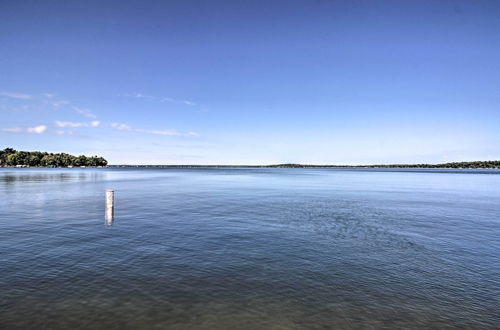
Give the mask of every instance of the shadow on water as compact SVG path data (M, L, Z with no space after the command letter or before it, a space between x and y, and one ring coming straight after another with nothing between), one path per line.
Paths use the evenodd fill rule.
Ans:
M38 172L24 172L21 171L17 172L0 172L0 184L3 183L8 184L23 183L34 182L32 183L55 182L64 182L93 181L97 181L105 179L106 174L101 172L90 172L80 171L73 173L68 172L58 173L54 173L50 171Z

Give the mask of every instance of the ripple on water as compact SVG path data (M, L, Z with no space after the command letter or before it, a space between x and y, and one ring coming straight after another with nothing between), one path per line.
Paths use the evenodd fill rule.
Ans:
M392 328L417 329L492 329L499 325L500 290L499 252L500 176L493 174L458 174L454 172L414 172L262 169L132 170L37 170L25 169L4 171L0 169L0 293L0 328L101 329L149 328L190 329L367 329ZM115 188L115 221L112 226L104 226L104 191L110 187Z

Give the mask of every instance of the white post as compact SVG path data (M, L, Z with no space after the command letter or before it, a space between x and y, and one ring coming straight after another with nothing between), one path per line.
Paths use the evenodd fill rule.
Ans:
M114 191L112 190L107 190L106 193L106 214L105 221L106 219L106 224L110 225L113 223L114 213Z
M106 206L112 208L114 205L114 191L112 190L107 190L106 193Z

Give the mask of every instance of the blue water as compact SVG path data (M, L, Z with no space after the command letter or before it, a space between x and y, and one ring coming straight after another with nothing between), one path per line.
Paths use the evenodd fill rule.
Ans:
M304 169L0 169L0 329L291 329L500 329L500 171L451 171ZM105 193L106 189L115 189L115 210L112 224L105 219Z

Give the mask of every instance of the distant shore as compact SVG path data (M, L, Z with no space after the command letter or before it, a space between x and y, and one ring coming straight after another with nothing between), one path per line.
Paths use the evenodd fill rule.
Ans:
M229 168L233 167L244 168L340 168L403 168L412 168L416 169L420 168L425 169L500 169L500 161L476 161L472 162L457 162L437 164L392 164L370 165L321 165L299 164L285 164L263 165L109 165L106 167L117 168L208 168Z
M236 168L317 168L362 169L377 168L400 169L500 169L500 160L457 162L451 162L436 164L382 164L360 165L343 165L321 164L320 165L308 164L289 163L265 165L189 165L131 165L121 164L109 165L105 158L97 156L88 156L82 155L76 156L65 153L52 153L36 151L18 151L12 148L6 148L0 151L0 168L101 168L105 167L110 168Z
M75 168L79 169L86 168L313 168L322 169L322 168L345 169L500 169L500 164L496 165L488 164L477 164L472 162L469 164L460 165L450 164L400 164L378 165L318 165L296 164L257 165L125 165L87 166L30 166L26 165L4 166L0 166L0 168ZM500 163L499 161L494 163Z

